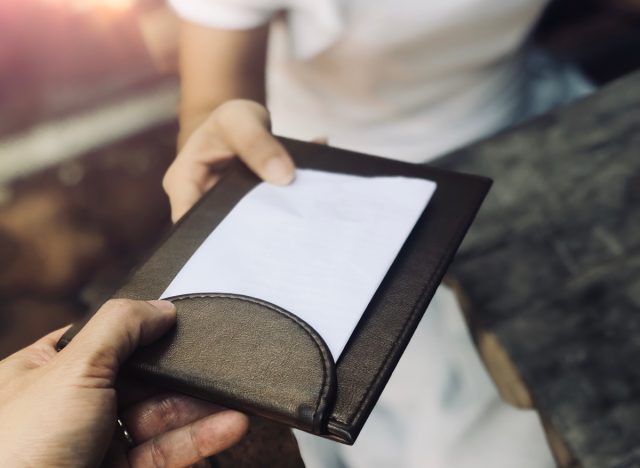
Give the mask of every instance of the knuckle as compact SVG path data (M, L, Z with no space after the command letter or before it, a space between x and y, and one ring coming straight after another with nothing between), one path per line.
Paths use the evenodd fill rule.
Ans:
M171 191L173 183L173 165L171 165L163 177L162 182L162 187L164 191L168 194Z
M203 451L203 445L200 441L195 427L195 423L191 423L188 427L188 437L194 453L195 457L199 460L204 459L208 454Z
M218 106L211 116L219 126L228 131L234 130L234 126L240 121L246 121L255 118L268 124L270 120L268 110L262 105L254 101L242 99L229 100Z
M131 313L135 308L135 302L131 300L118 298L116 299L112 299L108 300L105 304L105 309L112 313Z
M174 396L164 396L159 398L157 404L158 412L158 416L160 427L167 428L171 428L175 427L180 411L179 404Z
M150 446L150 457L151 465L156 468L164 468L166 465L166 454L164 453L164 449L157 437L152 439Z
M105 316L104 324L110 327L116 327L115 323L119 327L126 336L126 340L129 348L133 348L136 342L140 332L140 317L141 308L138 301L117 298L109 300L104 306Z
M237 106L240 105L240 100L228 100L223 103L217 107L211 115L214 121L220 124L223 124L231 117L237 112Z
M239 100L239 108L247 112L250 112L262 119L268 119L270 114L266 107L259 103L255 101L244 99L246 100Z

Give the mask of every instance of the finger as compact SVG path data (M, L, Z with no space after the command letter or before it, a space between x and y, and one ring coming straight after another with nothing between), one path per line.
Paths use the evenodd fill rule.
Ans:
M180 189L173 191L166 190L170 198L171 214L171 222L175 223L179 220L196 204L203 194L212 188L219 180L221 175L212 174L205 180L199 184L192 183L183 185Z
M291 157L279 141L271 134L269 129L270 125L268 112L264 107L250 101L237 102L233 101L220 107L215 115L217 124L221 128L220 135L232 150L263 180L278 185L286 185L294 179L295 167Z
M55 347L58 342L63 335L70 327L70 325L66 326L53 331L42 337L27 347L17 352L16 355L23 355L36 353L51 357L57 354Z
M69 326L65 326L46 335L27 347L6 358L3 362L6 370L3 374L3 377L15 377L17 373L43 366L49 362L56 354L55 346Z
M129 461L132 467L160 466L173 467L190 465L228 448L238 442L248 430L248 419L246 415L232 410L225 410L156 437L132 449L129 453Z
M169 198L171 209L172 222L177 222L200 198L210 188L219 180L220 175L217 171L221 171L229 162L231 158L228 154L230 150L218 148L207 148L205 143L204 149L199 149L188 146L181 152L169 168L163 179L163 187ZM204 135L200 133L193 136L190 144L195 140L204 140Z
M39 367L49 362L53 357L57 355L56 345L62 336L68 329L70 325L64 327L51 332L38 340L34 343L22 351L24 359L23 363L26 367L31 368Z
M54 331L53 331L38 340L34 344L34 346L42 347L48 350L52 350L55 354L55 348L59 340L70 327L72 325L67 325Z
M171 328L175 322L176 316L175 306L167 301L136 301L121 299L117 299L106 302L70 343L67 347L60 352L61 359L83 370L87 369L108 371L106 375L112 384L118 369L122 363L138 346L147 344L155 340Z
M178 394L166 394L153 397L139 403L123 412L122 417L136 443L140 444L164 433L187 425L212 414L225 410L219 406L201 400Z
M172 184L165 184L165 190L169 197L171 209L171 217L173 224L184 216L189 210L201 197L204 193L205 189L200 187L200 184L189 182L185 180L181 187L174 189ZM177 175L179 178L179 173Z

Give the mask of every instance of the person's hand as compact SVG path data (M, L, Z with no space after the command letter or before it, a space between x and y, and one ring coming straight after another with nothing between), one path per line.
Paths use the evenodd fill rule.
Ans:
M173 222L177 221L200 197L218 181L221 172L233 157L238 156L263 180L279 185L285 185L293 181L295 168L291 158L284 148L270 132L269 114L266 108L256 102L245 100L231 100L217 107L201 125L191 135L164 177L163 186L170 199Z
M166 332L175 322L175 307L168 301L148 301L112 300L105 304L77 335L68 346L57 354L54 347L64 330L58 330L0 362L0 466L97 466L102 462L109 466L183 466L195 463L234 444L243 436L249 426L245 415L198 400L175 394L155 394L130 383L126 391L121 391L120 381L116 392L116 377L121 364L136 348L150 343ZM130 446L116 437L116 423L118 410L135 444Z

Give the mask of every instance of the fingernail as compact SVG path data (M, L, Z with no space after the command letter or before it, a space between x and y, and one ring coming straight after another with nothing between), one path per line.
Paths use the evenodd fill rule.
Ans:
M152 301L147 301L147 302L163 312L169 313L170 312L175 312L176 308L174 304L172 302L164 300L150 300Z
M279 156L277 157L273 157L269 160L267 162L264 168L265 174L265 179L269 182L278 185L286 185L293 181L294 175L294 168L290 161L285 156Z

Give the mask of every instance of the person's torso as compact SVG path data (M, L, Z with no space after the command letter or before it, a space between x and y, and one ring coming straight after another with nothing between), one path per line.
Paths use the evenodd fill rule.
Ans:
M455 0L427 1L405 0L297 0L287 12L283 22L275 25L271 50L268 90L275 132L300 138L327 136L334 145L416 161L423 160L479 137L505 124L517 98L520 77L516 55L548 0Z

